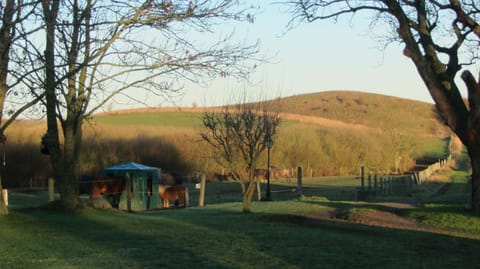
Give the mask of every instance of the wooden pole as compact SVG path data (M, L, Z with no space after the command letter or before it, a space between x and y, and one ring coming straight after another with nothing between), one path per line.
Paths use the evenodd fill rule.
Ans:
M297 169L297 196L300 197L302 196L302 168L300 165Z
M361 189L362 193L364 192L365 188L365 173L364 166L362 166L361 169Z
M206 176L207 175L203 174L201 176L200 188L199 203L199 207L203 207L204 205L205 192L206 186Z
M368 176L368 191L369 195L370 195L372 187L372 176L371 171Z
M127 208L128 212L130 212L132 211L131 207L132 197L132 183L131 179L130 174L128 171L125 176L126 176L126 185L127 193L126 197L127 199Z
M4 203L5 207L8 207L9 202L8 199L8 190L6 189L2 189L2 195L3 205Z
M380 195L384 195L384 178L382 175L380 178L380 183L379 181L380 185Z
M48 195L49 193L48 197L50 203L51 202L55 200L54 193L54 180L53 178L49 178L48 181Z

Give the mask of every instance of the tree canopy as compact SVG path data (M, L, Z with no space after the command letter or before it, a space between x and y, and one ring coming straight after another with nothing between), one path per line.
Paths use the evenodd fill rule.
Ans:
M243 212L251 212L251 201L255 188L255 184L259 184L258 179L254 177L254 171L258 168L261 154L267 149L267 143L276 134L280 121L278 104L275 102L269 104L264 102L250 104L242 103L232 106L228 106L224 107L218 111L206 111L203 115L203 124L206 130L202 134L202 138L213 147L212 157L222 166L226 168L241 185L243 193Z

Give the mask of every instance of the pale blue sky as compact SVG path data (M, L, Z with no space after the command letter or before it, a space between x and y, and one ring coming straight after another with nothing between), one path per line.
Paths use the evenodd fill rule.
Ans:
M233 78L216 79L206 87L186 84L183 98L179 99L176 105L189 107L194 103L200 106L220 105L229 102L237 102L243 94L251 101L309 93L336 90L349 90L369 92L428 102L433 102L427 90L416 71L412 62L402 54L403 46L397 43L392 44L385 49L381 49L383 44L374 38L384 33L379 30L375 33L370 32L368 26L368 14L358 14L355 18L345 17L337 23L323 21L300 25L284 33L291 14L286 14L284 6L269 4L279 0L258 1L250 0L253 4L262 6L254 24L221 25L220 33L224 34L234 29L237 38L254 41L260 39L262 53L276 56L272 59L272 63L261 66L251 78L252 84L237 81ZM149 99L148 104L152 106L172 106L172 104L159 99Z
M244 92L253 100L261 98L273 98L279 96L285 97L297 94L335 90L356 90L395 96L429 102L433 102L411 61L402 54L402 47L398 44L393 44L385 50L380 49L381 44L374 40L374 34L370 33L365 21L359 16L352 21L347 17L337 23L326 21L308 24L301 24L284 34L289 18L288 14L283 13L285 8L277 5L267 4L268 1L262 1L261 13L257 16L254 24L250 25L243 24L236 26L236 32L239 37L247 36L253 40L259 37L262 51L270 55L277 54L272 63L263 65L252 77L252 81L257 85L250 85L244 82L236 82L233 78L219 79L212 83L206 88L190 86L185 89L185 94L180 105L189 107L194 101L199 105L217 105L232 99L238 98L239 92Z

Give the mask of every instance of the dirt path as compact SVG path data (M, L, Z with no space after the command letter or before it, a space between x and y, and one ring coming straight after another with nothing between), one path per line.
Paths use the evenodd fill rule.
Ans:
M410 206L406 204L395 204L390 207L386 208L383 210L375 209L351 210L354 208L348 209L338 210L332 213L332 218L335 219L355 223L371 226L381 227L402 229L411 230L423 230L423 226L413 219L406 218L399 215L398 213L402 210L409 208Z
M399 214L404 210L413 209L417 207L412 203L392 202L387 202L385 203L363 203L342 208L329 212L329 214L321 213L316 214L316 213L311 214L308 218L317 219L328 219L338 221L342 221L377 227L391 228L408 230L429 231L437 231L438 229L418 223L416 220L404 217Z

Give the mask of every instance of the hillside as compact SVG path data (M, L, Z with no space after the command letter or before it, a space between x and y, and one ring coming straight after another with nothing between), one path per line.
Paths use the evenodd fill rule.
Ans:
M417 133L430 134L436 136L448 136L448 130L437 117L434 105L429 103L370 93L350 91L329 91L317 93L290 96L267 102L276 105L286 120L303 122L330 127L364 126L370 128L393 129L403 129ZM95 118L96 122L115 125L160 125L178 127L201 127L201 114L206 108L187 108L150 108L122 110L98 114Z
M283 120L275 139L271 157L272 164L279 167L292 168L302 165L307 176L338 175L350 175L358 173L360 165L376 171L406 171L414 165L416 159L437 159L445 156L446 144L444 138L449 135L448 129L436 118L432 104L373 94L342 91L291 96L270 102L277 104ZM223 169L211 157L211 148L201 138L203 108L147 108L140 109L116 111L96 115L84 125L83 146L80 161L80 169L82 173L91 174L108 165L128 161L133 161L159 167L167 171L178 171L185 174L193 175L200 171L211 175ZM48 157L39 153L40 138L45 132L45 124L41 121L17 121L6 132L8 139L7 160L7 181L20 185L26 179L44 182L50 173Z
M437 117L435 106L429 103L376 94L350 91L331 91L318 93L297 95L280 99L281 111L285 113L295 114L331 120L336 120L346 123L358 125L362 125L373 128L402 129L420 133L444 136L448 134L448 130Z

